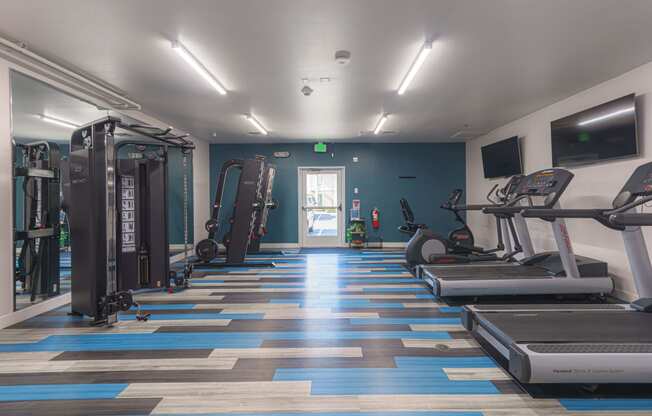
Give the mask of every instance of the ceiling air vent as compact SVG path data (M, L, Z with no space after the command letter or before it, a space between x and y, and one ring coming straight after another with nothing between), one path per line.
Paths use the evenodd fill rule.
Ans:
M487 132L479 129L465 128L456 132L449 137L453 139L458 139L465 140L472 139L483 135Z

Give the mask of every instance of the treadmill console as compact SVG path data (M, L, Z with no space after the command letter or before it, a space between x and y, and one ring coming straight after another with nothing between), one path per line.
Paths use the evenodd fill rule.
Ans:
M514 194L517 193L519 186L525 177L524 175L513 175L509 180L500 190L500 194L503 196L503 200L511 199Z
M518 196L528 196L545 197L545 206L550 207L555 204L571 181L574 175L570 172L564 169L556 168L537 171L528 175L523 178L518 187L516 194Z
M614 208L619 208L629 203L633 202L636 198L644 196L652 195L652 162L649 162L638 167L629 178L615 199L612 204Z
M457 205L462 195L463 191L462 189L454 189L449 196L449 197L445 204L443 204L450 208Z

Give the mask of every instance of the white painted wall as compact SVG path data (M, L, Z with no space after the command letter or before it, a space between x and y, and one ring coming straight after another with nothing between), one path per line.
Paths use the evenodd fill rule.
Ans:
M206 237L207 235L204 225L210 214L210 180L209 143L201 140L194 141L196 147L193 153L193 193L194 239L195 244Z
M0 59L0 316L13 312L14 277L13 272L13 212L12 185L13 181L12 168L11 119L10 101L11 97L10 70L8 63Z
M652 126L652 63L648 63L618 77L598 85L501 127L467 144L467 190L472 202L483 202L484 196L497 181L484 179L481 155L481 146L515 135L521 137L524 171L528 173L552 166L549 122L633 92L637 95L639 141L641 146L641 157L619 161L606 162L589 166L570 168L575 176L561 200L562 206L568 208L610 207L613 199L628 177L637 166L650 160L652 156L652 130L648 131L645 126ZM567 220L576 253L604 260L609 263L610 272L615 276L617 295L627 299L633 299L637 296L620 234L589 220ZM469 213L469 223L481 244L491 244L495 242L493 218L479 213ZM536 250L554 250L555 246L549 224L539 220L528 220L533 237L533 242ZM652 248L652 228L644 231Z

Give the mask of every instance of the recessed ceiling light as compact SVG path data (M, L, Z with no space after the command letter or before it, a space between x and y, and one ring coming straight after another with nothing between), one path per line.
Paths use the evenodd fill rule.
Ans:
M388 115L386 114L382 114L377 123L375 128L373 132L375 134L373 135L378 135L380 132L383 126L386 122L388 118Z
M268 135L268 132L256 118L249 114L245 114L244 116L260 133L264 135Z
M398 95L403 95L428 56L432 49L432 42L425 42L414 61L412 63L407 73L403 79L397 91Z
M38 115L39 118L43 121L60 126L69 128L74 129L75 129L81 126L79 125L71 122L48 116L44 115Z
M227 91L223 85L218 81L216 77L212 75L204 65L195 57L190 52L185 46L178 41L172 41L172 48L200 75L215 89L222 95L226 95Z

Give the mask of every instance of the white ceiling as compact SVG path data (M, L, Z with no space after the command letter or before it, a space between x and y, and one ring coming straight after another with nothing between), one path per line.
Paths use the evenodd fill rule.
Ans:
M288 0L111 0L5 0L0 7L0 33L26 43L33 50L77 67L124 90L149 113L200 138L226 142L303 140L394 141L451 141L450 137L465 126L482 133L652 60L652 0ZM170 48L170 39L180 39L226 86L230 94L221 97L178 58ZM399 97L394 91L426 37L435 38L434 50L406 94ZM247 135L251 128L241 115L252 112L272 134L266 138ZM373 137L359 132L372 130L381 112L391 113L385 128L398 134ZM302 78L332 77L331 84L313 83L314 95L305 98L300 92ZM352 51L351 63L343 68L334 62L333 55L338 48Z

